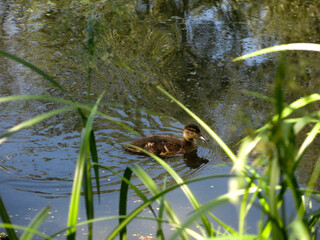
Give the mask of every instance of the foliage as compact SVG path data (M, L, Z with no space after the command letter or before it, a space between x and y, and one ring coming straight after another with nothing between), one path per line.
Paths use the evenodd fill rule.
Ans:
M263 127L257 130L255 134L244 139L236 155L208 125L180 102L158 85L159 90L166 95L195 119L222 148L234 164L232 173L225 175L214 175L188 180L184 180L164 161L158 157L146 152L158 162L176 182L173 186L166 186L166 177L162 187L158 186L150 176L137 164L131 166L126 169L123 176L107 166L99 165L98 156L93 128L94 116L99 115L133 132L131 128L98 110L103 93L93 105L90 98L92 74L93 69L89 63L87 85L88 95L86 104L77 103L58 82L37 67L11 54L1 51L1 54L18 62L28 67L42 76L67 96L67 100L48 96L12 96L0 98L0 102L23 100L42 100L60 102L67 106L43 114L21 123L8 130L0 136L0 143L4 141L11 135L57 114L67 111L78 111L83 121L79 154L73 182L73 187L70 201L68 222L66 228L51 236L40 233L38 229L48 215L49 207L44 208L31 222L28 227L20 227L11 223L5 207L0 198L0 214L3 222L0 226L6 228L9 239L18 239L14 229L24 229L21 239L31 239L35 234L47 239L53 238L61 232L67 231L67 239L76 239L77 227L84 224L88 225L88 239L92 239L94 222L118 218L119 224L106 239L114 239L118 234L122 240L127 238L127 225L135 219L140 218L139 214L148 207L154 216L147 219L157 222L157 239L165 239L162 228L164 223L172 225L176 230L170 239L192 239L211 239L218 237L225 239L235 238L240 239L262 238L285 239L315 239L318 230L320 213L318 209L307 209L307 201L319 201L319 192L313 190L320 173L320 163L315 168L307 188L300 188L295 173L307 148L311 145L320 130L319 111L309 113L303 108L320 100L320 94L314 94L300 99L288 105L284 101L285 69L284 58L280 59L274 89L274 101L276 115ZM99 168L109 170L122 179L119 203L119 216L100 218L94 218L94 211L91 169L93 169L95 183L99 192ZM222 178L228 178L230 187L229 192L201 205L188 186L189 183L211 178ZM185 194L194 210L183 222L167 199L166 194L178 188ZM233 203L241 207L238 218L239 226L237 231L212 214L213 209L227 203ZM261 211L261 217L256 234L248 234L246 222L248 214L254 205L259 207ZM86 48L89 59L95 55L94 25L95 19L91 16L88 26ZM128 214L126 208L129 200L128 195L129 188L133 189L142 200L142 204ZM77 218L80 206L81 188L84 195L87 215L87 221L78 224ZM132 174L136 175L149 190L149 194L143 193L130 181ZM289 195L294 200L296 215L290 220L285 204ZM302 130L311 126L312 127L301 146L297 146L297 136ZM264 170L259 171L250 165L254 159ZM299 49L309 46L314 52L320 45L299 45ZM286 50L296 45L276 47L271 50ZM219 223L219 228L213 227L211 219ZM199 231L192 230L192 226L197 226ZM158 210L154 209L154 205L159 206ZM266 50L261 53L266 53L272 51Z
M319 44L303 43L295 43L291 44L288 44L280 45L268 48L263 49L240 57L234 59L233 61L243 60L244 59L269 53L283 51L287 51L291 50L291 51L295 50L310 51L315 51L320 52L320 46Z

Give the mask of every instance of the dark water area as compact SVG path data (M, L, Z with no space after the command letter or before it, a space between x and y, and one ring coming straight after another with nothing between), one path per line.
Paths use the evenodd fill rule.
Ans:
M131 127L142 136L161 134L181 136L184 125L195 121L155 87L159 84L200 117L236 152L236 143L249 133L266 123L274 113L273 104L244 93L244 89L272 97L274 80L280 53L265 55L234 63L233 58L264 48L281 44L300 42L320 43L320 1L188 1L96 1L92 2L76 1L69 3L62 1L12 1L0 2L0 49L8 52L32 63L52 76L79 102L87 102L87 82L89 65L92 70L91 101L93 102L105 91L100 111ZM19 132L0 145L0 194L10 214L13 223L26 226L43 207L51 205L50 217L40 229L50 235L66 226L70 194L80 143L82 119L74 112L57 115L32 127ZM138 163L160 186L168 173L153 159L128 153L123 150L122 145L138 137L125 129L101 117L96 117L94 125L100 163L120 173L131 164ZM288 52L286 56L286 101L290 103L309 93L320 93L319 54L310 52ZM19 95L45 95L65 97L57 88L28 68L0 55L0 96ZM198 144L198 156L208 160L208 163L192 166L180 155L165 159L184 180L212 174L228 174L233 163L213 139L208 141ZM0 132L42 113L59 108L62 104L40 101L0 103ZM96 217L117 216L120 179L109 172L101 170L101 201L96 204ZM190 185L200 203L204 203L228 191L228 179L221 178L194 183ZM297 173L301 184L307 184L319 155L318 138ZM155 233L155 224L149 221L137 220L130 224L131 240ZM167 197L182 218L187 216L193 209L180 191L174 191ZM232 204L215 209L214 214L237 229L237 209ZM95 44L93 58L85 47L90 13L94 13ZM95 225L97 240L106 235L117 225L117 219ZM130 192L129 208L134 210L141 202L134 192ZM248 231L255 233L257 217L253 209L249 216L253 224ZM140 181L134 177L133 181L142 191L147 191ZM79 239L86 236L86 229L78 231ZM85 221L84 207L79 217ZM167 185L174 184L173 180L167 177ZM174 231L168 227L169 234ZM144 214L151 214L146 210Z

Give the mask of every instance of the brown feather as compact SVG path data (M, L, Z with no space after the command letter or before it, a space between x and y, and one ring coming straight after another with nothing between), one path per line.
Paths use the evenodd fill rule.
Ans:
M139 153L143 153L143 152L128 145L133 145L143 149L155 155L160 156L166 156L179 154L183 154L191 152L196 149L196 144L193 140L193 138L196 138L204 140L200 132L200 130L195 124L189 124L185 126L183 133L184 138L178 138L169 136L159 135L155 135L142 138L134 140L123 147L130 152Z

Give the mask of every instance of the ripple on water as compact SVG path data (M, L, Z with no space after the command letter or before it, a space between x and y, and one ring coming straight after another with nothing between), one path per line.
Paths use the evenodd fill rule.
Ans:
M159 184L164 180L165 176L171 181L169 175L164 168L160 166L158 162L151 157L133 154L123 150L122 145L127 142L139 137L141 137L129 134L124 130L120 128L112 129L106 127L106 128L99 130L96 134L98 144L99 157L101 164L105 165L122 174L125 168L133 164L137 164ZM133 128L143 136L155 134L160 134L178 136L182 136L183 124L177 122L172 119L167 119L163 121L156 116L151 116L147 118L140 118L141 121L133 124ZM207 159L209 163L203 164L199 164L196 168L189 165L182 155L165 158L166 162L185 179L201 175L202 171L211 166L210 163L214 157L213 153L209 148L210 143L203 143L199 142L198 156ZM133 178L134 183L143 188L139 180ZM157 124L151 124L154 120ZM112 181L108 184L115 184ZM158 125L157 128L152 125ZM107 177L112 179L111 175Z
M80 143L80 135L78 131L74 131L67 133L59 131L58 135L54 135L54 129L56 127L51 124L47 129L43 125L37 136L26 132L15 138L11 138L3 144L3 156L12 156L9 160L2 156L2 167L8 171L7 179L11 180L9 186L19 191L26 192L32 192L43 198L62 198L66 197L70 194L72 185L74 172L76 165ZM123 144L141 136L136 136L123 128L115 124L97 117L95 123L95 134L98 152L99 163L103 165L111 168L118 173L122 174L127 167L133 164L139 164L159 185L168 174L157 161L147 156L136 155L123 150ZM167 118L163 118L143 112L139 113L134 122L131 119L133 111L129 111L131 115L129 119L128 111L120 110L118 111L114 108L111 113L116 112L117 119L129 125L143 136L155 134L163 134L168 135L181 136L184 123L180 123L174 119ZM181 155L165 158L166 162L185 179L198 176L207 168L210 168L210 164L213 160L214 156L209 143L199 143L198 155L203 158L208 159L209 163L192 166ZM121 179L108 170L100 169L100 173L101 194L119 191ZM132 181L136 184L144 189L141 182L133 176ZM60 122L56 124L62 128L63 123ZM169 177L167 181L172 181Z

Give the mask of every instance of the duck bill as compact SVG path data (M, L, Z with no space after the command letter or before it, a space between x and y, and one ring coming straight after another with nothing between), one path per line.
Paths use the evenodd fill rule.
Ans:
M206 138L201 135L199 137L200 140L204 141L208 141Z

